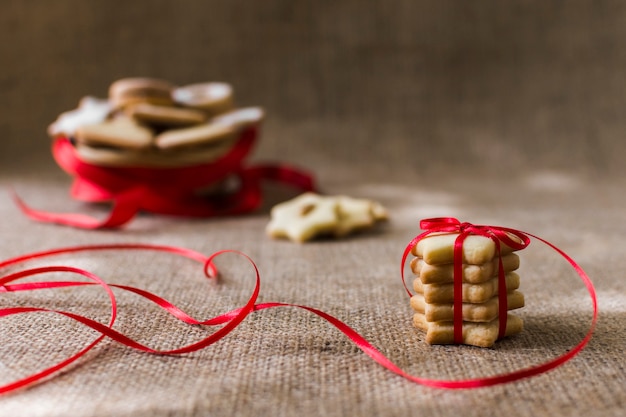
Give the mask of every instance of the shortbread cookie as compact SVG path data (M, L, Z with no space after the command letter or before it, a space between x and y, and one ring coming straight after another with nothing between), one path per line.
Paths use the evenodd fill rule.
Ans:
M301 195L287 202L281 203L273 207L271 211L271 220L266 229L267 233L272 237L285 237L297 242L303 242L320 235L331 234L337 227L339 223L339 218L337 214L337 206L338 204L336 200L322 197L314 193L309 192Z
M204 164L213 162L227 154L232 148L234 141L224 141L214 145L192 148L185 150L174 150L165 152L156 150L139 151L133 150L86 146L79 143L76 144L76 153L78 158L84 162L94 165L112 167L125 167L168 168L181 167L198 164Z
M202 110L210 115L215 115L229 111L234 107L233 100L233 91L231 85L223 82L207 82L188 85L176 88L172 91L172 96L175 102L182 106L194 108Z
M93 146L103 146L130 149L144 149L152 146L154 137L152 130L144 126L140 125L131 118L121 116L114 119L105 121L98 124L93 124L81 126L76 130L75 135L77 141L83 144Z
M377 222L387 219L387 213L383 206L376 202L365 199L358 199L345 196L322 196L309 192L289 201L276 205L271 212L271 220L266 229L268 235L272 237L286 237L297 242L303 242L319 236L326 236L343 237L349 234L371 227Z
M433 265L427 264L422 258L413 258L410 263L413 274L419 276L423 284L446 283L454 282L454 264L447 264ZM464 282L475 283L479 283L487 281L497 275L499 270L499 259L496 257L490 262L479 265L463 264L462 269L463 273L462 277ZM518 269L520 264L520 258L515 252L501 257L503 266L504 272L510 272Z
M386 210L379 204L366 199L358 199L345 196L337 196L338 222L337 226L334 230L334 235L338 237L342 237L357 231L372 227L377 221L386 220L387 216Z
M173 85L167 81L153 78L138 77L136 78L126 78L118 80L111 84L109 91L109 98L114 106L118 107L125 107L128 105L140 103L148 103L157 105L168 106L175 105L172 97Z
M384 221L389 219L389 215L387 210L383 205L376 201L370 200L371 205L370 206L370 210L371 214L377 222L378 221Z
M158 135L155 139L155 145L160 149L175 149L212 144L228 140L234 138L237 132L234 128L230 126L212 123L206 123L190 127L177 129L170 129Z
M429 235L419 241L412 250L412 254L423 259L427 263L433 265L454 263L454 246L458 233L439 233ZM487 237L480 235L468 235L463 242L463 257L462 262L469 264L483 264L492 260L496 254L496 246L493 240ZM514 250L500 241L500 255L507 255ZM512 239L517 240L515 236L510 236Z
M87 96L80 100L78 108L61 114L48 128L48 134L53 137L62 136L69 137L73 137L77 129L85 125L98 124L104 122L109 116L113 109L113 107L109 101Z
M462 283L462 298L463 302L472 303L484 303L499 292L498 285L499 277L494 277L488 281L478 284ZM454 299L454 284L423 284L419 278L416 278L413 283L413 287L415 291L424 295L426 303L451 303ZM508 292L519 288L520 282L520 278L518 274L514 272L510 272L505 275L506 288Z
M482 323L463 322L462 326L463 344L481 347L491 347L498 338L499 328L499 317L490 322ZM413 317L413 322L414 326L422 330L426 331L426 342L430 344L454 344L454 326L453 321L437 322L428 322L423 314L419 313L415 313ZM523 320L512 314L508 314L505 336L509 336L520 333L523 329Z
M425 320L429 322L446 321L452 321L454 307L453 303L437 304L426 303L423 295L418 293L411 297L411 306L415 312L424 314ZM488 322L493 320L498 317L499 311L499 296L494 296L484 303L480 304L466 303L462 303L462 316L464 321L473 322ZM507 309L512 310L524 307L524 295L519 291L515 290L507 293Z
M264 119L264 110L258 107L248 107L227 112L211 119L211 123L229 126L239 129L243 129L250 126L258 125Z
M139 121L146 124L167 127L177 127L200 124L204 122L207 118L206 114L200 110L156 105L148 103L140 103L128 106L127 114Z

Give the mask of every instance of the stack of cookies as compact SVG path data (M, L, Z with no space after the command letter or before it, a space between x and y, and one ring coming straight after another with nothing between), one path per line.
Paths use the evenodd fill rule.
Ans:
M52 138L62 136L71 139L75 145L77 156L85 162L101 166L162 167L176 167L211 162L226 154L232 148L243 129L259 124L263 118L262 108L235 108L232 87L227 83L213 82L176 86L166 81L152 78L126 78L114 82L109 89L109 97L105 99L86 97L81 100L77 109L61 114L47 130Z
M426 341L430 344L454 344L454 245L458 234L453 233L430 234L416 244L412 250L411 268L416 277L413 283L415 294L411 299L411 306L414 311L413 324L426 332ZM499 288L498 284L499 260L495 244L490 238L478 235L468 235L463 243L462 292L463 344L485 347L491 347L499 337ZM511 247L500 243L500 255L505 274L507 305L508 311L524 307L524 296L519 290L520 278L516 271L520 263L519 257ZM522 319L508 312L505 336L516 334L522 331L523 325Z

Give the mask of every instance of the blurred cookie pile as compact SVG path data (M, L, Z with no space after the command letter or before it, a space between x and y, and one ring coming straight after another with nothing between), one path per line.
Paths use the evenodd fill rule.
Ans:
M111 83L108 99L101 99L87 96L81 99L77 108L62 114L48 128L49 135L54 138L61 136L72 139L78 157L84 162L100 166L163 167L175 167L213 162L231 150L242 130L260 123L265 115L260 107L236 108L232 88L228 83L212 82L176 86L164 80L149 78L125 78Z
M414 256L411 262L411 268L416 277L413 283L413 287L416 293L411 299L411 306L414 311L413 324L426 332L426 341L430 344L454 344L454 245L458 234L454 233L428 235L411 249ZM499 337L499 288L498 283L499 259L493 240L487 237L478 235L468 235L463 243L462 290L462 324L463 344L485 347L491 347ZM510 311L524 306L524 296L518 289L520 285L520 276L514 271L519 268L520 262L519 256L509 247L501 242L500 254L505 275L507 309ZM523 320L508 312L505 336L516 334L523 330Z

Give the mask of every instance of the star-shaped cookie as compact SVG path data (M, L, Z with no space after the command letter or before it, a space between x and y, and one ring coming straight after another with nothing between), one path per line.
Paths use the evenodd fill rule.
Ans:
M268 235L275 238L287 238L296 242L304 242L320 236L327 236L342 237L358 231L372 227L379 221L387 219L387 212L379 203L365 199L359 199L346 196L322 196L311 192L307 192L289 201L276 205L271 212L271 220L266 229Z

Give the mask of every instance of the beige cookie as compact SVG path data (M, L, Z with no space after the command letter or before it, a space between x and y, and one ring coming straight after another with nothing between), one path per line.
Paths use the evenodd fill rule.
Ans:
M426 302L423 295L418 293L411 297L411 306L415 312L424 314L425 320L429 322L446 321L453 321L453 303L431 304ZM484 303L480 304L466 303L462 303L462 315L464 321L473 322L488 322L493 320L498 317L499 311L499 296L494 296ZM512 310L524 307L524 295L519 291L515 290L507 293L507 309Z
M438 234L432 234L419 241L412 250L412 254L423 259L427 263L433 265L454 263L454 246L458 233L440 233ZM496 246L493 240L487 237L479 235L468 235L463 242L463 263L479 265L486 263L492 260L496 254ZM501 242L500 245L500 255L505 255L513 252L513 249ZM517 240L515 236L511 236L512 239Z
M53 137L62 136L69 137L73 137L77 129L83 126L102 123L109 117L113 109L112 105L108 100L104 100L88 96L80 100L78 108L61 114L48 128L48 134Z
M372 227L378 221L387 220L387 212L381 204L365 199L358 199L346 196L337 196L338 223L334 231L335 236L340 237L345 236L354 232Z
M264 118L264 112L262 108L258 107L247 107L238 109L225 113L213 118L211 123L229 126L240 130L250 126L254 126L260 124Z
M206 114L200 110L174 107L170 106L161 106L148 103L139 103L127 107L127 114L140 122L150 125L155 125L161 127L179 127L183 126L196 125L204 122L207 118Z
M449 283L454 281L454 264L447 264L433 265L427 264L422 258L413 258L410 264L413 273L419 276L423 284L444 283ZM484 282L492 278L498 274L499 266L499 261L497 257L491 261L480 265L462 264L463 280L470 283L479 283ZM520 264L520 258L515 252L502 257L502 264L505 272L510 272L518 269Z
M219 82L207 82L188 85L176 88L172 91L172 96L175 102L183 106L202 110L210 115L215 115L229 111L234 107L233 98L233 90L230 84Z
M192 147L213 144L225 141L232 140L238 131L229 126L212 123L205 123L191 127L176 129L170 129L158 135L155 140L155 145L160 149L176 149Z
M492 347L498 338L499 328L499 317L490 322L484 323L463 322L462 328L463 340L463 344L481 347ZM423 314L419 313L415 313L413 317L413 322L414 326L422 330L426 331L426 342L430 344L454 344L454 325L452 321L438 322L428 322ZM523 329L523 320L512 314L508 314L505 336L510 336L520 333Z
M211 163L222 157L230 151L234 143L233 141L224 141L214 145L180 150L169 151L165 152L154 150L140 150L118 149L88 146L77 143L76 148L77 157L84 162L94 165L112 167L134 167L157 168L169 168L182 167L191 165Z
M271 220L266 229L268 235L272 237L285 237L298 242L303 242L319 236L333 236L339 238L371 227L377 222L387 219L387 213L383 206L376 202L365 199L358 199L346 196L322 196L309 192L289 201L280 204L274 207L271 212Z
M297 242L302 242L313 239L314 237L322 235L332 234L339 224L339 219L337 213L337 200L325 198L313 193L308 192L301 195L289 201L274 206L271 211L271 220L266 229L268 235L277 238L285 237Z
M499 292L498 285L498 276L479 284L462 283L462 298L463 302L472 303L484 303ZM413 283L413 287L415 291L424 295L426 303L451 303L454 299L454 284L423 284L419 278L416 278ZM507 293L520 287L520 278L518 274L514 272L510 272L505 275Z
M376 201L372 200L370 200L371 204L371 213L374 218L378 221L384 221L389 220L389 214L387 210L383 205Z
M76 140L80 143L92 146L102 146L129 149L143 149L151 147L153 143L154 137L152 130L139 124L132 119L124 116L122 116L109 120L100 123L80 126L75 133Z
M172 94L174 86L167 81L159 79L142 77L126 78L118 80L111 84L109 91L109 98L115 107L125 107L129 105L140 103L147 103L165 106L173 106L174 102L172 98Z

